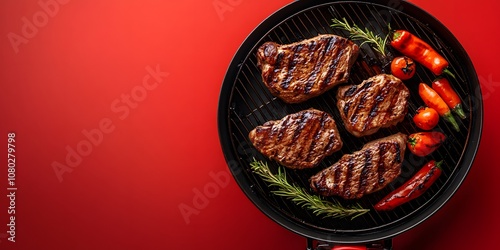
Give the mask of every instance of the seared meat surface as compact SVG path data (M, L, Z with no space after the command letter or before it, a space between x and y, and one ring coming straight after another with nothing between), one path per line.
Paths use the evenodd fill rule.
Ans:
M271 159L276 161L285 166L294 169L301 169L314 167L325 157L337 151L342 147L342 143L335 121L328 113L314 109L309 109L285 116L282 120L269 121L257 127L249 133L249 138L253 145L264 155Z
M338 162L316 174L310 178L310 184L313 190L324 196L339 196L345 199L355 199L360 198L364 195L378 191L394 180L400 173L406 147L407 136L401 133L393 135L367 143L362 149L353 153L342 156Z
M257 54L258 64L262 73L262 78L264 83L273 95L278 97L288 103L299 103L321 94L338 84L345 83L349 79L350 70L358 55L359 50L358 46L348 39L334 35L320 35L316 37L291 44L281 45L274 42L266 42L259 48Z
M383 74L379 74L368 79L357 85L340 86L337 93L337 105L342 119L347 130L352 134L358 137L369 135L377 132L380 128L395 125L403 120L408 111L408 99L410 94L408 89L401 80L391 75Z

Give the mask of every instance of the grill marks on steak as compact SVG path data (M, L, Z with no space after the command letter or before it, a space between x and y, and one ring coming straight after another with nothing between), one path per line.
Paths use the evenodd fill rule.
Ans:
M285 116L282 120L269 121L257 127L249 133L249 138L252 143L261 153L269 158L278 162L282 165L294 169L314 168L325 157L332 154L340 149L343 144L334 120L328 113L314 109L309 109Z
M339 161L310 178L310 184L312 189L321 195L326 196L339 196L345 199L355 199L360 198L364 195L378 191L394 180L400 174L405 152L407 136L401 133L393 135L367 143L362 149L351 154L343 155Z
M408 111L408 99L410 94L408 89L401 80L391 75L383 74L379 74L364 81L358 85L340 86L337 93L337 105L342 119L347 130L352 134L358 137L369 135L377 132L380 128L395 125L403 120Z
M299 103L321 94L338 84L345 83L349 79L350 70L358 55L359 51L359 47L351 41L345 38L334 35L320 35L313 38L290 44L282 45L272 42L266 42L258 49L257 53L258 65L261 69L263 82L273 95L278 97L288 103Z

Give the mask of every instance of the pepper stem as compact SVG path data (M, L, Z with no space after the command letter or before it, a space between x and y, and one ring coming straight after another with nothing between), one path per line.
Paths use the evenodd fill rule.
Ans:
M466 119L466 117L465 113L462 108L461 104L458 104L451 110L455 113L462 119Z
M444 77L440 75L441 76L437 76L433 81L434 82L438 81L444 78Z
M448 75L455 79L456 79L455 75L447 68L443 70L443 73Z
M454 118L450 111L449 111L443 115L443 118L452 125L455 131L459 132L460 130L458 124Z
M402 33L401 31L395 31L393 34L392 40L395 40L401 37Z
M441 165L443 164L443 160L437 162L435 162L435 166L440 169L442 170Z
M413 149L415 147L416 143L417 142L415 138L408 138L408 142L412 147Z

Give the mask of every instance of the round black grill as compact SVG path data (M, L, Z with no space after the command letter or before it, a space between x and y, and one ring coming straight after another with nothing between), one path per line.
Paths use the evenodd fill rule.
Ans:
M478 80L470 60L460 44L444 26L425 12L407 2L393 1L366 2L362 1L300 1L291 4L278 11L261 24L247 39L239 49L229 68L221 90L219 105L219 133L224 153L233 175L244 192L260 209L274 220L289 229L307 237L336 242L362 242L388 238L411 228L432 214L450 198L465 177L471 165L479 143L482 124L482 104ZM253 147L248 139L248 133L254 128L270 120L278 120L286 115L313 107L330 113L336 121L344 144L342 150L328 157L316 168L304 170L286 170L289 181L303 187L309 188L308 179L314 174L338 161L341 156L359 150L367 142L399 132L410 134L418 131L411 119L417 108L424 105L418 94L418 84L422 82L430 84L436 78L431 72L419 65L413 79L404 82L411 92L408 116L395 127L383 129L372 135L360 138L353 137L345 130L336 105L336 87L320 96L299 104L287 104L270 94L261 79L261 72L257 65L256 52L260 45L270 40L284 45L323 34L333 34L350 37L345 31L330 27L334 18L340 19L345 18L349 22L384 36L390 32L389 27L393 29L405 29L420 37L439 51L450 63L450 70L455 73L456 79L449 79L462 100L468 117L465 121L457 118L461 132L456 132L442 118L435 130L444 132L448 137L444 145L428 157L421 158L406 152L401 175L383 190L354 201L349 201L333 197L327 199L336 200L345 205L357 203L366 208L370 208L388 193L410 178L424 164L431 159L444 160L443 173L436 183L422 196L389 212L378 213L372 209L369 213L352 220L342 219L322 218L288 200L272 194L267 184L251 171L249 163L254 159L266 161L275 173L278 166L275 162L268 160ZM362 45L357 60L352 69L349 84L358 84L366 79L382 72L388 61L367 45ZM388 46L390 55L398 54Z

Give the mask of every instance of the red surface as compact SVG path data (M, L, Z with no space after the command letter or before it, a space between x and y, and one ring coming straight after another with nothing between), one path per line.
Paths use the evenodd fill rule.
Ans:
M48 7L49 15L45 15L38 1L9 1L0 2L0 143L5 151L8 131L16 132L16 244L6 240L8 214L6 153L0 153L0 162L4 162L0 176L0 249L305 249L305 239L280 227L261 213L249 202L229 175L219 144L216 122L216 110L220 86L229 62L240 44L256 25L290 0L258 2L241 0L173 1L64 1ZM498 121L500 74L498 70L500 16L496 0L462 1L434 1L412 0L418 5L438 18L453 32L468 52L480 77L484 98L485 113L483 138L473 168L457 194L434 216L417 227L394 239L395 249L485 249L489 246L500 245L499 232L500 189L495 187L500 171L497 159ZM61 175L61 183L54 170L54 164L63 170L72 170ZM189 207L193 213L184 217L180 210ZM211 198L201 199L199 192L207 192ZM161 72L151 76L147 69ZM10 42L17 34L17 45ZM71 154L81 154L81 159Z

